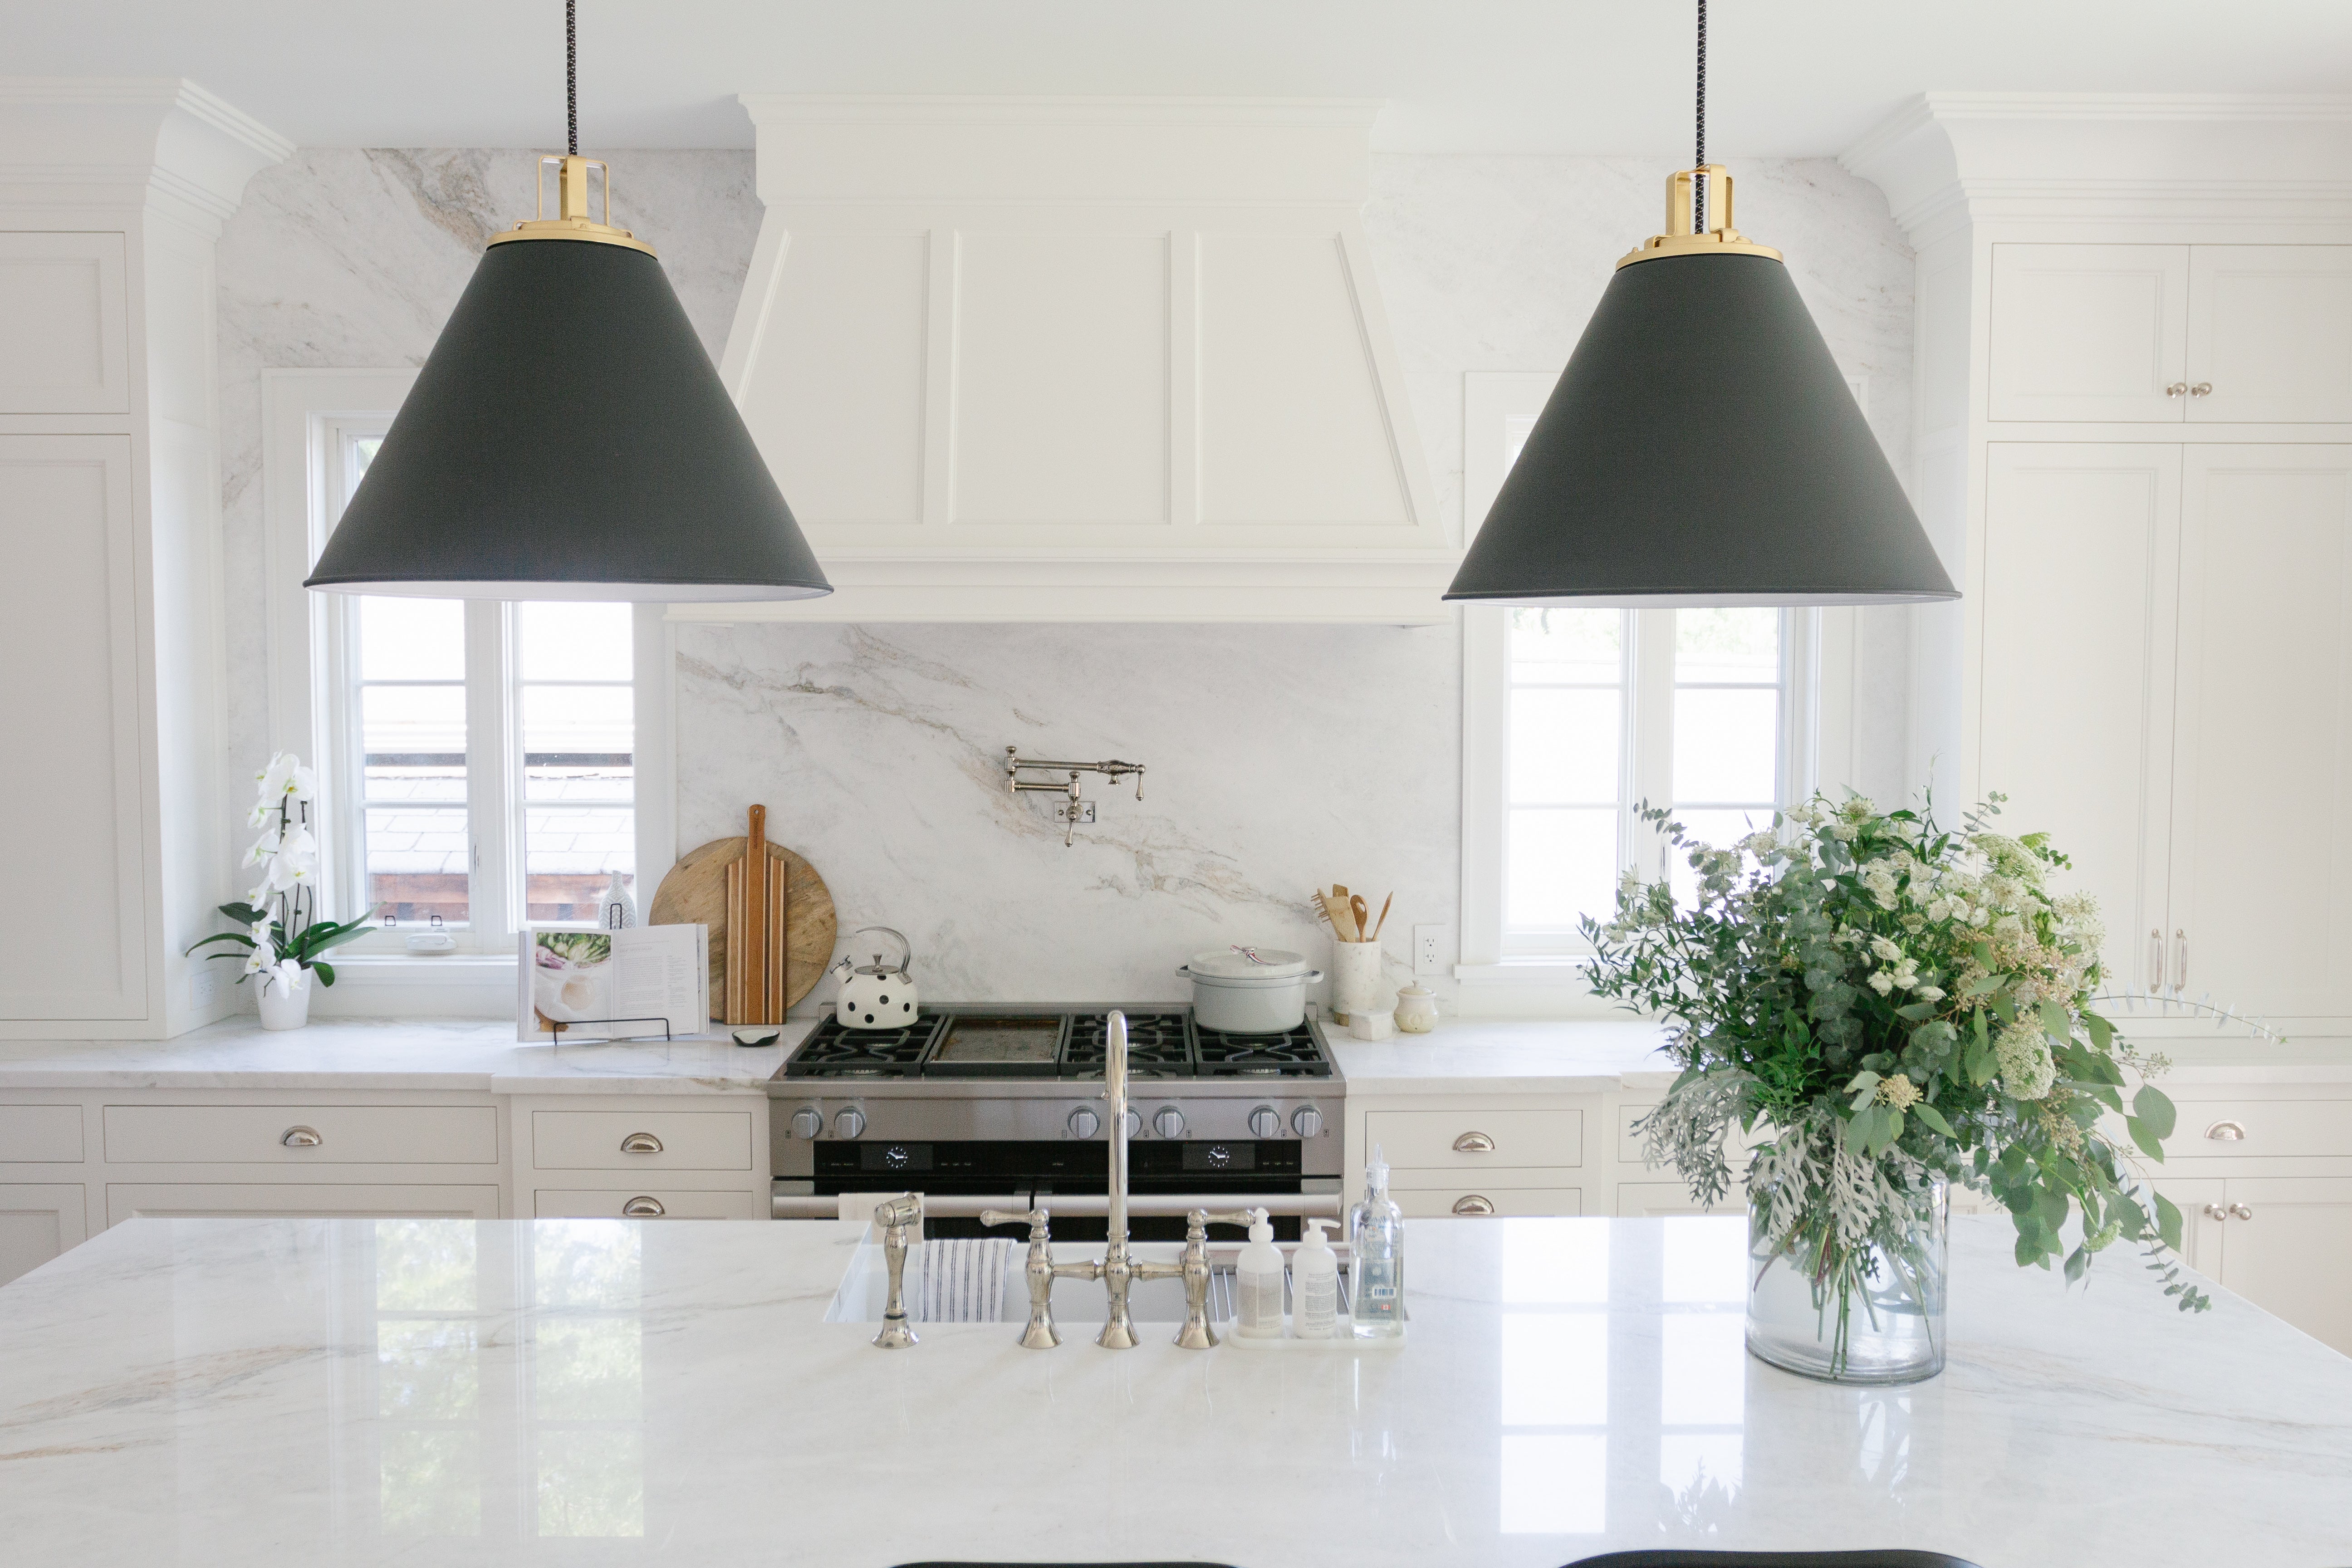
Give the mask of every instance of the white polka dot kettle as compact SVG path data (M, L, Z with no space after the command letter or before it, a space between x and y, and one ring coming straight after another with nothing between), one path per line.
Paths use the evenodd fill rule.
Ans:
M910 976L911 945L902 934L889 928L866 926L853 933L853 937L873 931L888 936L899 945L902 955L895 964L886 963L883 953L876 953L870 965L856 966L846 955L834 967L842 975L835 1005L837 1020L845 1027L866 1029L900 1028L915 1023L919 1003L917 988Z

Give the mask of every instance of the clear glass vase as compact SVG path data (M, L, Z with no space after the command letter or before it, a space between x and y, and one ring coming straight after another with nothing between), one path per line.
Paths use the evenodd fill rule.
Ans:
M1824 1381L1866 1384L1907 1384L1937 1375L1945 1367L1948 1197L1946 1183L1940 1177L1923 1192L1906 1217L1899 1245L1845 1247L1838 1244L1828 1215L1810 1216L1775 1248L1763 1233L1764 1203L1751 1204L1749 1226L1747 1344L1750 1352L1773 1366Z

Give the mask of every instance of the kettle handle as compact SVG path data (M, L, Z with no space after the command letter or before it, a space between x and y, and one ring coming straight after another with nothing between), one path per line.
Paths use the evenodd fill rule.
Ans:
M857 929L852 935L864 934L870 931L880 932L893 938L902 949L902 957L898 968L902 976L910 974L911 954L911 944L904 935L892 928L870 926Z

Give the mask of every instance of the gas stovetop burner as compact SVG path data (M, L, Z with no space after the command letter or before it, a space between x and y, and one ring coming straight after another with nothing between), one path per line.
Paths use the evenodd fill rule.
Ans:
M828 1016L792 1056L782 1076L793 1079L956 1079L1100 1080L1106 1072L1108 1007L923 1008L915 1026L894 1029L853 1029ZM1134 1079L1333 1077L1333 1068L1311 1025L1277 1034L1243 1035L1199 1027L1189 1009L1161 1005L1121 1007L1128 1020L1129 1073Z

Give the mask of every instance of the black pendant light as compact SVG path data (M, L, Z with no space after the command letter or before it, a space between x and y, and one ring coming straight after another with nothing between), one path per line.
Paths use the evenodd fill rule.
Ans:
M832 591L649 247L610 222L610 165L578 155L573 2L566 0L568 156L540 161L559 165L559 212L495 236L305 585L333 592L516 600L744 601L810 597ZM589 172L604 169L604 223L589 219Z
M1698 0L1697 166L1670 177L1666 231L1624 257L1444 597L1509 605L1815 605L1949 599L1958 595L1794 287L1779 252L1744 238L1732 226L1732 180L1705 154L1706 0Z

